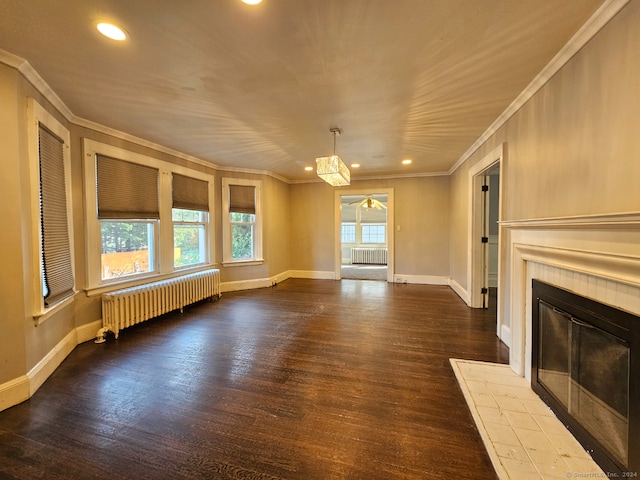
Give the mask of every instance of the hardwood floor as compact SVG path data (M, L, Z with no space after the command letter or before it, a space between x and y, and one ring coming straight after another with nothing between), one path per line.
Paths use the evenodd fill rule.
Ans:
M255 479L496 479L494 472L448 361L452 357L506 363L509 351L495 336L495 313L469 309L449 287L390 284L379 282L290 279L272 288L225 294L218 303L205 302L185 309L185 314L171 313L123 331L118 339L99 345L90 342L78 346L31 400L0 413L0 478L149 479L214 478Z

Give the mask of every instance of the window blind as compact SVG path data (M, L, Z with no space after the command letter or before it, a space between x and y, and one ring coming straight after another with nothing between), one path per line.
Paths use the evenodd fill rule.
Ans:
M98 155L97 164L98 219L159 219L158 181L159 173L158 169L105 156Z
M208 192L208 182L190 177L177 174L174 173L172 182L173 196L173 208L177 208L201 211L209 211Z
M233 185L229 185L229 212L234 213L238 213L255 214L255 186Z
M71 258L66 195L64 159L64 142L41 125L38 132L40 183L40 207L41 211L43 279L44 292L43 293L45 306L49 306L72 295L74 291L74 279Z

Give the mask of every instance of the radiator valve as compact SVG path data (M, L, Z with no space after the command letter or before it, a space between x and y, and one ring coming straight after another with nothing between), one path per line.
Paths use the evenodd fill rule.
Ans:
M109 329L103 327L98 330L94 343L105 343L108 330Z

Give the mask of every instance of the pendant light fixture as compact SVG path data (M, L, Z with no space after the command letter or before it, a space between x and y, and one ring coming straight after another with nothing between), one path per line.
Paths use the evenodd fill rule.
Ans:
M330 131L334 139L334 148L333 155L325 157L320 157L316 158L317 168L317 175L332 186L344 186L350 184L350 172L348 168L336 153L336 136L341 135L341 130L338 128L331 128Z

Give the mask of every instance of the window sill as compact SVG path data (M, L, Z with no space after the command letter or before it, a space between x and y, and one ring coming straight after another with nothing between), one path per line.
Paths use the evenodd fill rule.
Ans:
M74 291L74 294L68 297L56 304L39 312L33 313L33 319L36 326L38 326L46 322L50 318L57 313L73 303L75 299L75 294L78 293Z
M222 264L225 267L248 266L262 265L264 263L264 259L250 259L248 260L237 260L223 261Z

